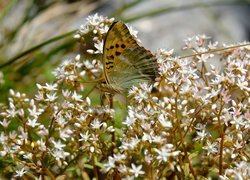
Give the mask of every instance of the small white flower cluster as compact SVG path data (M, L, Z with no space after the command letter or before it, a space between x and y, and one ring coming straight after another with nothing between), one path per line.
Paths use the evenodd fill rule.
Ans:
M62 81L76 81L80 79L81 79L81 77L85 75L86 72L85 69L81 69L83 68L83 64L80 60L80 55L78 55L73 59L64 60L64 61L55 69L53 73L56 78Z
M76 38L84 41L89 33L91 34L92 41L94 44L94 49L89 49L86 51L90 54L102 54L103 50L103 42L104 36L108 31L109 27L115 19L113 18L108 19L107 17L99 16L98 14L94 14L96 15L90 16L87 19L87 23L84 24L86 25L81 25L81 26L78 32L74 37Z
M37 83L38 91L34 99L29 99L26 94L23 94L10 90L9 104L5 106L1 110L1 116L0 125L5 130L0 133L0 156L12 159L16 167L16 176L20 177L28 172L40 176L45 170L51 174L59 174L70 165L72 161L76 161L80 157L84 157L86 163L91 164L93 157L104 152L109 152L112 142L109 140L100 138L105 134L109 138L114 132L114 128L112 125L112 116L113 112L110 108L97 106L92 106L90 98L82 96L82 88L74 83L77 79L68 77L73 77L81 71L79 57L76 58L68 63L63 63L65 74L57 72L58 80L56 83L41 85ZM67 88L64 86L67 81ZM68 74L66 72L73 72Z
M235 162L235 167L231 169L230 168L226 169L224 175L221 175L220 178L221 180L238 179L250 179L250 163L245 161Z
M76 57L72 59L68 59L64 61L55 69L53 73L56 78L57 78L58 82L61 82L73 84L77 86L81 86L83 90L84 85L80 82L87 80L87 81L95 79L100 76L101 73L102 75L102 68L103 70L102 63L99 61L95 60L95 59L91 61L87 60L81 61L81 59L80 55L77 55ZM88 77L88 79L84 78Z

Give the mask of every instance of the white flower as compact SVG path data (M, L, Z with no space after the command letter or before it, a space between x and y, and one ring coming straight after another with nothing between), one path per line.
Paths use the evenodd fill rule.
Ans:
M45 86L43 88L49 91L56 91L57 89L57 84L51 84L45 83Z
M59 150L60 150L64 149L62 148L66 146L64 143L63 145L59 139L56 143L56 141L52 141L52 143L53 143L55 148Z
M12 131L10 132L9 133L9 138L13 140L15 139L17 135L16 131Z
M60 114L58 114L55 120L58 124L59 125L63 127L66 123L67 125L67 122L65 118Z
M66 141L67 138L71 138L73 136L70 136L74 133L72 129L68 127L65 128L60 130L60 138L65 141Z
M206 138L210 136L209 135L206 131L205 129L200 130L202 131L197 131L197 138L196 136L195 140L199 140L202 141Z
M52 156L58 161L60 161L60 159L64 159L63 160L68 156L71 154L62 150L56 149L55 149L50 151Z
M82 95L77 94L75 90L74 92L71 98L73 98L71 99L79 102L80 102L84 101L80 98L82 98Z
M103 34L107 33L109 29L109 26L105 25L104 27L99 29L100 33Z
M138 103L140 103L144 100L147 100L148 98L148 93L147 92L140 89L139 88L139 92L136 93L134 98L136 98L134 99L138 101ZM132 87L132 88L133 89L135 86Z
M36 109L38 108L34 105L32 105L33 108L32 109L28 108L28 112L29 110L30 116L31 116L35 118L37 118L43 111L43 109Z
M95 54L102 54L103 52L103 43L104 45L103 41L100 42L99 40L97 44L96 42L94 45L97 50L96 52L95 50Z
M46 149L46 145L45 142L41 139L42 140L38 140L37 143L39 148L42 152L46 151L47 147Z
M9 117L15 117L17 113L17 112L13 103L11 102L9 103L10 109L7 109L6 111L8 115L6 116Z
M27 125L33 128L40 125L40 123L37 123L37 118L33 118L33 119L28 118Z
M8 121L5 117L2 122L1 120L0 123L4 128L7 128L9 125L11 121Z
M33 154L31 153L26 153L28 154L24 154L23 157L25 159L32 160Z
M206 63L208 59L213 57L215 55L211 54L203 54L201 55L196 57L200 60L197 62L202 62Z
M81 122L81 123L86 121L87 115L85 115L81 114L80 117L77 118L78 121Z
M167 78L169 80L169 84L179 84L180 82L180 78L181 80L180 75L181 74L176 73L175 72L172 76Z
M18 134L18 138L22 141L27 142L28 140L28 132L21 131L19 135Z
M142 141L147 141L151 143L152 143L152 138L151 134L143 132Z
M88 141L89 137L90 137L89 132L88 130L85 134L80 133L81 139L80 137L79 141L86 141L84 142Z
M171 128L172 127L172 123L168 120L165 118L163 114L160 114L160 116L158 118L159 121L163 127L167 128Z
M210 94L209 95L210 98L216 97L219 93L221 91L220 88L218 89L212 89Z
M128 171L128 167L125 165L120 164L118 168L118 171L122 173L126 173ZM127 179L126 178L126 180L127 180Z
M100 23L101 22L103 21L104 17L103 16L99 16L98 13L95 14L91 16L89 16L88 15L87 20L89 23L90 24L94 26L98 26Z
M56 93L52 94L46 94L46 97L48 97L44 100L50 102L54 102L57 98Z
M132 169L128 170L132 173L133 173L134 176L137 177L140 175L145 174L145 172L140 169L142 169L142 165L136 166L136 165L132 163L131 167L132 165Z
M250 89L248 85L248 82L245 76L242 75L241 77L237 79L237 83L236 84L241 90L245 90L250 91Z
M160 48L157 52L157 57L160 56L158 57L164 56L164 58L167 57L171 56L174 52L174 49L168 50Z
M140 124L143 129L148 132L149 131L150 131L152 127L151 128L151 123L150 123L143 121L144 122L140 122L142 123Z
M164 141L164 140L161 136L157 136L156 135L152 136L152 138L153 142L158 143L160 143Z
M246 124L244 121L243 116L239 116L237 117L233 117L233 118L230 122L230 123L235 125L236 127L236 129L238 129L242 126L245 126Z
M98 118L95 118L93 122L91 123L91 127L94 129L100 129L103 124L103 123L100 122Z
M211 49L216 49L218 45L218 41L213 42L209 41L208 48Z
M39 91L38 92L35 96L35 99L38 101L43 101L44 100L44 96L43 92Z
M135 148L136 146L140 141L137 136L136 138L132 138L130 141L126 142L124 142L126 141L122 142L122 147L121 145L120 149L126 150L130 149L131 150Z
M132 26L127 25L128 28L131 35L139 42L141 41L137 38L138 31L133 29Z
M70 97L71 93L68 89L64 90L64 88L62 91L63 97L67 98Z
M207 150L207 154L209 155L212 154L216 154L218 151L218 146L217 148L218 144L216 143L211 144L211 142L209 141L207 141L207 145L202 148L205 150Z
M129 106L128 109L128 115L123 123L125 125L128 127L130 127L136 120L135 116L134 118L135 114L134 111L133 111L131 106Z
M0 144L5 144L5 143L8 139L8 137L3 133L5 132L1 132L0 137Z
M154 148L154 151L158 153L157 159L161 162L162 161L166 162L170 156L175 156L179 154L180 152L181 151L177 151L171 152L173 147L173 145L171 144L167 144L159 149Z
M104 166L106 169L104 170L109 171L111 169L115 168L115 162L116 162L114 158L110 156L108 158L108 162L104 164Z
M23 168L20 170L16 170L16 174L15 177L22 177L27 171Z
M116 154L112 155L114 156L115 161L121 161L125 159L126 159L126 155L122 154Z

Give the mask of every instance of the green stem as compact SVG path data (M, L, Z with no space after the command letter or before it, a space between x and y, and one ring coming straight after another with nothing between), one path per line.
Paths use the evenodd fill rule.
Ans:
M233 49L241 47L248 46L250 45L250 43L245 43L247 44L242 44L234 46L227 47L223 48L212 49L205 52L202 52L188 55L182 56L179 58L182 59L187 58L199 55L212 53L222 51Z
M43 42L42 43L35 46L19 54L12 58L8 61L0 65L0 69L12 64L13 63L15 62L20 58L40 48L46 45L62 39L75 33L76 33L76 30L72 30L74 31L71 31L61 35L55 37Z
M192 166L192 164L189 158L188 152L185 144L183 135L181 129L182 131L181 126L181 121L178 116L178 102L177 100L179 95L177 92L175 99L175 117L177 121L177 125L180 138L180 141L182 145L183 150L185 157L186 160L189 166L189 169L195 180L197 180L197 177L195 172ZM175 91L178 92L178 89Z
M95 179L98 180L99 179L98 176L98 172L95 162L95 157L96 156L92 155L92 163L94 174Z
M219 131L220 135L220 144L219 159L219 175L222 175L223 171L223 154L224 138L224 125L221 118L222 111L224 107L224 103L222 102L222 98L220 101L222 104L219 111L218 116Z

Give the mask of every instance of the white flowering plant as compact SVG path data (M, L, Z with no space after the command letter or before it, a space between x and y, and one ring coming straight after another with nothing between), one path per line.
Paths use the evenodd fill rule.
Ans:
M35 179L54 179L58 178L67 179L87 178L104 179L209 179L213 178L228 179L250 179L250 148L249 144L250 130L250 89L249 85L250 49L249 43L245 43L229 46L211 42L207 36L203 35L194 36L186 40L183 50L193 51L194 54L181 57L174 55L174 50L168 50L160 49L156 54L159 75L155 80L155 84L143 83L138 86L133 86L126 95L127 100L126 109L127 113L125 117L115 117L119 107L108 106L110 103L97 105L90 96L91 92L101 97L102 92L95 90L97 79L102 75L103 69L102 63L103 43L107 31L114 20L102 16L94 15L87 18L86 24L81 26L78 32L74 37L82 44L87 43L86 39L90 39L92 44L84 52L93 58L87 59L85 55L77 55L72 59L65 60L54 71L55 81L43 85L37 84L37 93L32 99L25 94L11 90L7 104L1 106L0 126L0 146L1 176L6 178L11 177L15 178L19 177ZM87 83L93 81L94 87L89 89ZM116 122L119 118L123 120L117 126ZM130 32L136 37L135 31ZM153 93L153 88L158 90Z

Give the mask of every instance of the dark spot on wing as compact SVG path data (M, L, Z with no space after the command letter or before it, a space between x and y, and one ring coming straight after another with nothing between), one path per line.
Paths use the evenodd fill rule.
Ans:
M119 48L119 44L116 44L116 48Z
M106 69L110 69L114 67L113 65L108 66L110 67L106 67Z
M114 55L111 55L110 58L113 59L114 59Z
M113 65L113 62L109 62L111 61L105 63L107 66L111 64Z
M126 47L125 44L122 44L121 47L124 48Z
M112 45L111 44L110 49L113 49L115 47Z
M121 55L121 52L116 51L115 54L117 56Z

